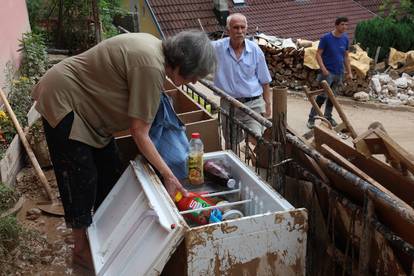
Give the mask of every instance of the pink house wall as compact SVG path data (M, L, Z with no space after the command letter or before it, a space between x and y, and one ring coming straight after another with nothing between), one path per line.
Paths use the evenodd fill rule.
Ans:
M26 4L25 0L1 0L0 9L0 88L4 87L6 75L5 68L7 62L11 61L16 66L18 66L20 61L20 56L18 52L19 39L21 39L23 33L30 31L30 26Z

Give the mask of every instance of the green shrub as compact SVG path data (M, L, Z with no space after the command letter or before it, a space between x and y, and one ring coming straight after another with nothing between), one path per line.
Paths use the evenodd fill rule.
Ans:
M355 42L360 43L363 48L369 48L369 56L373 57L378 46L381 46L381 50L379 56L379 61L384 60L389 52L389 48L392 47L400 51L406 52L410 50L414 49L414 24L410 21L412 20L404 19L397 21L391 17L383 18L377 17L370 20L358 23L355 32Z
M0 182L0 214L3 213L14 206L18 199L17 197L17 193L12 189L4 184Z
M46 50L46 46L43 37L39 34L37 34L30 32L24 33L22 38L20 41L20 46L19 50L22 54L23 59L19 69L21 75L27 77L36 81L45 73L48 67L48 59Z
M64 0L60 7L60 1L44 0L26 0L32 30L36 33L43 33L48 42L55 47L63 49L68 49L75 53L81 52L95 45L96 40L92 12L92 1ZM125 13L121 6L121 0L98 0L97 3L99 8L100 18L102 25L102 38L109 38L119 33L113 24L114 16Z
M2 110L0 110L0 159L2 159L9 146L13 139L16 133L15 127L14 126L11 120L6 113ZM0 208L0 213L1 211L1 206Z
M13 110L18 120L22 127L24 127L28 125L27 119L27 115L32 105L31 90L36 81L32 78L29 78L25 76L22 76L17 79L13 79L8 96L8 99Z
M44 0L26 0L26 4L28 12L29 20L32 32L36 33L41 32L41 28L39 26L39 21L47 16L47 8L46 10L47 4Z
M18 223L16 217L12 216L7 216L3 218L0 218L0 256L8 254L10 252L19 245L19 237L22 232L22 228Z
M121 0L101 0L99 2L100 16L102 23L103 34L103 38L108 38L114 36L118 34L118 31L114 24L113 25L114 18L118 15L126 14L126 12L120 8L121 4Z

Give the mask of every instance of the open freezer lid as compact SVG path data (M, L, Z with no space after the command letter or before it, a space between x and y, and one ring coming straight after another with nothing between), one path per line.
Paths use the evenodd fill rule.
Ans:
M146 161L139 157L130 164L97 211L93 218L93 222L87 230L96 274L101 275L159 275L170 257L183 239L185 223L175 208L174 204L159 179Z

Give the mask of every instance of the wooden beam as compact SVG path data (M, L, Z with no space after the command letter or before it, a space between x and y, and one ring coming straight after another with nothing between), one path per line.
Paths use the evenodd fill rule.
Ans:
M387 148L388 152L392 159L403 164L410 172L414 174L414 156L412 155L404 149L397 143L388 135L384 132L378 129L374 129L375 133L381 138L384 143L386 148Z
M414 182L413 180L398 173L395 169L375 158L365 156L349 145L345 143L329 130L321 128L320 126L315 126L314 132L315 134L315 144L317 149L320 150L322 144L326 144L344 158L363 171L368 175L405 202L410 205L414 202Z
M392 194L392 192L391 192L385 188L379 183L372 178L359 168L346 159L329 146L325 144L323 144L320 148L321 153L326 157L332 160L337 163L341 166L350 171L361 178L375 186L383 192L386 193Z
M304 90L306 95L307 95L308 99L317 113L320 117L324 117L324 115L320 108L317 104L315 100L315 94L318 95L324 92L324 90L322 89L314 91L313 92L309 90L310 89L306 86L304 86Z
M356 138L357 136L356 132L350 123L342 108L336 98L328 83L325 80L321 82L323 88L334 106L340 117L345 124L352 137L352 138Z

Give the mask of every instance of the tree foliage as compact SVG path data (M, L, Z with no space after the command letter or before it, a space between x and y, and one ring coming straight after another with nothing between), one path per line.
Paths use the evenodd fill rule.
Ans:
M92 0L81 1L77 0L26 0L32 29L36 33L43 33L49 42L50 46L55 47L68 49L76 53L87 49L94 45L96 41L95 32L95 23L93 19ZM99 11L102 25L103 38L107 38L118 34L117 30L113 24L113 18L117 15L126 12L121 9L121 0L98 0Z
M389 48L391 47L404 52L414 49L414 4L410 1L401 0L399 6L389 0L385 0L380 13L384 17L376 17L372 19L358 23L355 32L355 42L360 43L362 47L369 48L369 55L374 56L378 46L381 46L381 50L379 56L379 60L383 60L389 52Z

